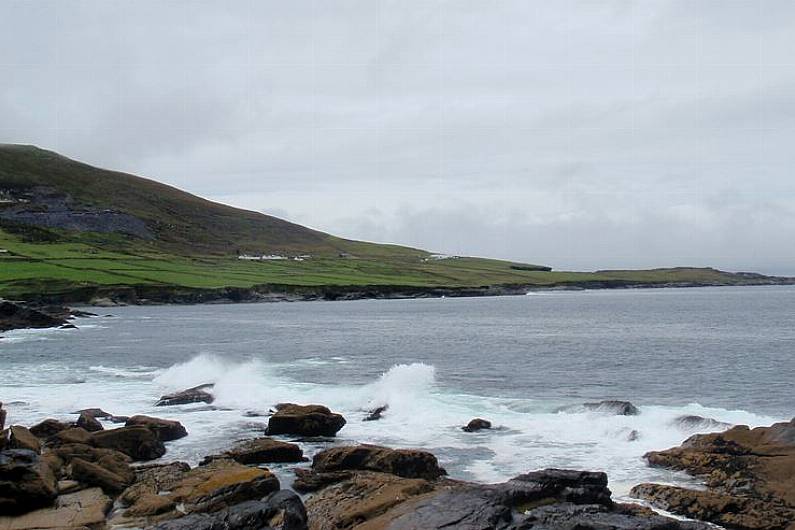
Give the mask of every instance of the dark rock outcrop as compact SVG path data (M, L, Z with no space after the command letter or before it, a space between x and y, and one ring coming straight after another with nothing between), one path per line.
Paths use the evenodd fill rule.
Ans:
M329 530L342 528L358 530L431 530L438 529L487 530L658 530L706 530L706 526L698 523L682 523L656 515L639 507L616 505L612 503L605 473L561 470L546 470L521 475L503 484L483 485L447 480L429 481L422 479L409 479L381 473L365 472L354 473L351 478L327 487L314 495L307 502L311 530Z
M49 466L34 452L26 449L11 449L0 452L0 514L18 514L28 512L35 509L51 505L57 496L57 481Z
M731 427L731 424L723 422L710 418L694 415L683 415L673 419L673 424L684 431L705 430L723 430Z
M638 415L640 412L638 408L628 401L608 400L603 400L605 401L584 403L583 406L586 410L607 413L614 415L621 415L625 416Z
M675 513L700 519L738 530L795 530L795 426L793 421L753 429L743 426L736 426L724 432L692 436L678 447L645 455L650 465L684 471L704 479L707 487L706 492L659 484L642 484L632 489L632 495L646 500L657 506Z
M68 423L63 422L53 419L46 419L41 422L29 428L30 432L40 439L43 440L53 435L70 427Z
M101 424L96 418L95 416L83 412L80 415L76 423L76 426L84 429L89 432L95 432L103 430L103 426Z
M164 444L149 428L141 426L125 427L127 426L93 433L90 440L92 444L98 447L116 450L127 455L137 461L153 460L164 455L166 451Z
M307 515L303 504L298 496L291 492L283 490L274 493L259 501L247 501L211 514L193 514L177 519L160 523L150 527L150 530L249 530L253 529L270 530L307 530Z
M462 430L466 432L475 432L486 429L491 429L492 425L490 421L483 419L479 418L475 418L469 422L466 426L462 427Z
M112 501L98 488L90 488L59 496L55 501L53 506L32 511L16 517L6 517L0 516L0 528L13 530L32 529L65 530L85 530L89 528L96 529L104 528L105 519L112 505Z
M46 447L56 447L65 444L79 443L82 444L92 444L92 434L80 427L69 427L54 434L46 438L44 442Z
M312 437L318 436L333 437L347 422L342 415L331 412L326 406L318 405L278 404L275 413L270 417L266 434L271 435L278 435L282 434Z
M298 445L291 443L275 440L271 438L264 437L244 441L236 445L231 449L221 454L208 457L201 464L205 464L219 458L228 458L242 464L291 463L304 461L303 451Z
M0 300L0 332L16 329L35 328L46 328L59 327L68 323L64 317L50 314L41 310L25 305L3 300Z
M388 405L384 405L375 408L369 411L367 415L362 421L376 421L382 418L384 413L389 409Z
M433 454L421 450L405 449L394 449L372 445L347 446L335 447L322 451L314 456L312 466L313 470L318 473L358 470L374 471L392 474L406 478L412 478L435 479L446 474L445 470L439 466L437 459Z
M209 404L213 402L215 398L209 391L214 388L214 384L203 384L191 388L170 394L163 395L155 404L155 406L166 406L179 405L203 402Z
M128 427L141 426L145 427L153 432L160 441L164 442L176 440L185 437L188 433L184 426L178 421L151 417L143 415L138 415L130 417L124 425Z
M37 453L41 453L41 441L26 428L18 425L12 425L8 430L3 432L6 437L5 440L5 448L12 449L26 449Z

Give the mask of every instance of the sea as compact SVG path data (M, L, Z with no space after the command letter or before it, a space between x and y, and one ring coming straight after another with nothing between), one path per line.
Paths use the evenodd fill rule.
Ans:
M164 461L181 460L195 465L206 455L221 452L241 440L263 435L271 407L282 402L323 404L344 415L348 422L334 440L299 440L308 456L334 444L370 443L432 451L453 478L489 483L502 481L527 471L553 467L607 471L614 495L624 499L632 486L645 481L697 486L686 474L647 467L643 454L676 446L694 434L726 428L709 421L684 424L678 418L695 415L729 424L766 425L795 417L795 287L773 286L541 292L505 297L81 308L99 315L74 321L79 329L17 330L0 337L0 396L12 424L29 425L49 417L74 421L77 410L96 406L116 415L146 414L181 421L191 434L169 444ZM214 383L215 403L154 407L160 395L205 383ZM640 414L623 417L607 406L593 411L583 403L622 399L635 404ZM473 434L460 428L476 416L491 421L494 428ZM362 421L368 411L387 404L388 408L379 421ZM289 487L291 465L277 465L274 469Z

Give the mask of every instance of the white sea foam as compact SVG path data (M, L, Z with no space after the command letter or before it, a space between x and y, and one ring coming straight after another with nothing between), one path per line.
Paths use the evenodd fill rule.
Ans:
M638 416L616 416L590 411L558 413L558 402L461 394L438 384L434 366L420 363L395 365L369 384L359 385L306 383L283 375L284 365L272 365L260 360L233 362L206 353L163 370L138 366L118 367L94 366L82 376L64 367L49 366L39 367L40 383L10 387L4 393L27 404L12 408L14 422L31 423L49 416L64 417L77 409L97 406L116 414L142 413L177 419L187 426L190 436L170 444L167 459L185 459L194 463L207 453L218 451L236 439L261 435L267 419L245 418L244 412L252 410L265 412L277 402L321 403L343 414L349 422L339 435L343 441L369 442L400 447L422 447L436 453L453 476L490 482L499 481L530 470L551 467L576 468L608 471L613 491L622 496L632 485L649 480L683 483L690 480L685 475L648 468L642 458L643 453L677 445L699 429L684 431L674 425L676 417L693 414L733 424L764 425L780 420L743 411L704 407L694 402L684 406L663 406L636 402L641 412ZM162 408L153 406L161 392L182 389L204 383L214 383L215 409L199 404ZM478 433L465 433L459 428L475 416L491 420L495 429ZM389 407L380 421L362 422L368 409L385 405ZM60 383L78 375L85 379L85 383L71 386L68 393Z

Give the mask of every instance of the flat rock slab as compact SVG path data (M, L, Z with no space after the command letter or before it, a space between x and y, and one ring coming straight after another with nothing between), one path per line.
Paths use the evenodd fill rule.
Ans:
M11 517L0 516L0 530L60 529L64 528L87 527L104 523L106 515L112 506L112 500L104 494L100 488L92 488L57 497L54 507L41 509L23 515Z

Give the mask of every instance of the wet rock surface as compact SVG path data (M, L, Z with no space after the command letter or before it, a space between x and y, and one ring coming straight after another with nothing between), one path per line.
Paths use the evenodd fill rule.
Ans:
M327 407L320 405L300 405L287 403L277 405L275 413L270 417L266 434L271 435L292 435L312 437L333 437L347 422L342 415L331 412Z
M0 514L10 514L23 513L31 510L50 505L57 496L57 485L55 477L51 469L40 457L37 453L24 449L11 449L0 452Z
M299 445L266 437L240 442L231 449L221 454L208 457L202 462L204 464L219 458L228 458L242 464L288 463L304 461L303 451Z
M616 505L611 501L606 477L603 473L560 470L547 470L521 475L505 483L493 485L481 485L443 479L434 481L404 478L389 474L369 472L355 472L351 478L327 487L309 498L307 506L311 530L346 528L360 530L380 530L485 529L514 530L534 528L540 530L602 529L667 530L706 529L705 525L697 523L682 523L659 516L639 508Z
M162 441L149 428L141 426L124 427L102 431L92 434L90 440L93 445L103 448L113 449L129 456L134 460L143 461L159 458L166 453L166 449Z
M182 391L164 395L155 403L155 406L168 406L181 405L195 403L204 403L211 404L215 398L209 391L214 388L214 384L203 384Z
M364 445L334 447L320 452L314 456L312 464L313 470L318 473L359 470L388 473L407 478L416 478L433 479L446 475L446 471L440 467L435 456L425 451L408 449L395 449L379 446L362 444Z
M137 415L129 418L124 425L127 427L133 427L140 426L145 427L152 431L160 441L165 442L176 440L185 437L188 433L184 426L179 422L175 420L170 420L141 415Z
M641 412L637 407L628 401L608 400L597 402L584 403L583 406L586 410L598 412L611 413L609 414L628 416L637 415Z
M630 494L674 513L700 519L731 528L743 530L795 530L795 418L791 421L749 430L748 426L736 426L722 433L696 435L688 439L679 447L646 454L649 465L684 471L704 479L707 487L706 492L659 484L640 484Z
M211 514L192 514L179 519L168 521L148 527L153 530L249 530L253 529L266 530L307 530L307 516L306 511L299 497L291 492L282 490L257 501L247 501Z
M51 313L25 304L16 303L10 301L0 300L0 332L16 329L37 328L46 328L59 327L68 324L65 316Z
M490 421L480 418L475 418L469 422L466 426L462 427L462 430L466 432L476 432L482 430L487 430L492 428L492 425Z

